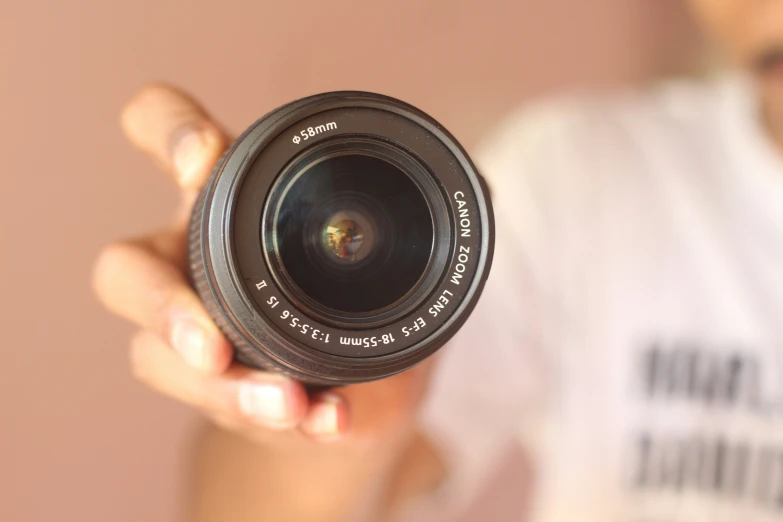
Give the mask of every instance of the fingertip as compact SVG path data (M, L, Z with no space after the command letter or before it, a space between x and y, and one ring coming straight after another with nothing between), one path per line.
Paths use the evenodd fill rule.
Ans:
M125 104L122 109L120 115L120 121L121 127L128 138L135 143L140 131L143 127L150 112L166 101L173 98L182 96L180 92L174 87L163 82L155 82L144 86L137 91Z
M233 357L233 348L228 340L216 326L210 318L201 315L207 313L198 307L199 311L193 310L189 313L174 313L175 318L171 321L170 342L174 350L190 365L204 373L214 375L224 373L230 365Z
M299 383L283 375L269 372L259 372L250 375L240 383L238 391L238 404L240 412L252 422L259 424L271 429L280 430L295 428L303 419L307 410L308 398L303 386Z
M128 355L129 355L130 369L133 377L142 382L147 382L150 368L149 361L150 348L155 345L154 333L146 330L140 330L131 337Z
M230 366L233 359L233 347L227 338L218 330L217 330L209 336L207 342L207 351L205 359L205 365L203 369L206 373L213 374L223 374Z
M135 248L131 243L125 242L115 242L104 247L99 254L94 264L91 276L91 286L94 294L103 304L113 311L118 311L117 300L123 296L118 296L112 290L115 286L117 273L120 272L127 267L128 261L136 253Z
M112 259L115 254L115 245L111 244L103 248L99 253L92 268L90 283L93 293L100 301L105 302L104 293L107 265L112 262Z
M187 189L199 189L205 182L226 146L222 133L214 126L203 120L198 122L187 122L181 127L173 131L168 146L175 176L180 187Z
M130 99L121 112L121 126L126 136L134 145L147 153L160 165L174 175L182 189L198 189L203 185L227 144L227 138L219 126L191 96L172 86L158 83L144 87Z
M350 421L350 412L347 401L340 395L332 390L316 395L313 399L306 416L301 424L301 428L304 433L317 442L329 443L341 440L348 432Z

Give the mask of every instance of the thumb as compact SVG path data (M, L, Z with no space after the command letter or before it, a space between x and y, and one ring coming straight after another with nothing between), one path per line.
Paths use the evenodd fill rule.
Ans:
M227 146L228 139L217 123L209 116L203 108L188 95L177 89L163 85L152 85L144 88L132 98L124 108L121 119L124 133L135 146L146 153L174 177L180 187L186 192L193 192L201 188L208 178L215 164Z

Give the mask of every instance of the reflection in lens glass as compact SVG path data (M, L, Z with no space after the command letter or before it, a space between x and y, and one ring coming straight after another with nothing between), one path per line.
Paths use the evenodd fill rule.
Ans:
M334 255L336 259L342 262L352 263L360 261L366 258L372 250L374 241L373 242L372 226L366 217L351 211L341 211L331 216L323 228L323 245L329 253ZM365 230L371 232L366 237Z
M280 263L294 284L307 296L320 306L339 312L366 313L390 307L414 288L424 272L430 258L434 237L432 218L426 201L420 189L405 172L395 165L378 157L356 153L329 157L315 161L304 168L287 189L280 204L275 224L275 234Z

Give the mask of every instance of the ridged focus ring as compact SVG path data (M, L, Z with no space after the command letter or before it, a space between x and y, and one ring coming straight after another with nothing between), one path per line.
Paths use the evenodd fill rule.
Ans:
M235 348L235 358L238 362L251 366L260 366L265 369L270 370L276 369L271 363L259 357L259 353L248 344L227 321L218 304L206 271L204 263L203 241L204 213L206 196L210 185L206 185L200 192L193 209L190 220L189 235L189 273L192 285L196 291L210 316L222 332ZM212 180L217 173L222 168L229 153L230 148L222 156L208 179ZM301 378L302 376L291 375L296 378Z

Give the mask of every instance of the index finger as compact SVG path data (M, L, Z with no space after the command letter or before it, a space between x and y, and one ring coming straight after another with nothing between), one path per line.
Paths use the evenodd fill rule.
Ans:
M201 106L188 95L178 89L163 85L153 85L144 88L135 95L124 108L121 119L124 132L130 141L138 148L150 155L154 161L172 174L182 189L189 191L200 189L208 178L213 167L225 149L228 142L226 135Z

